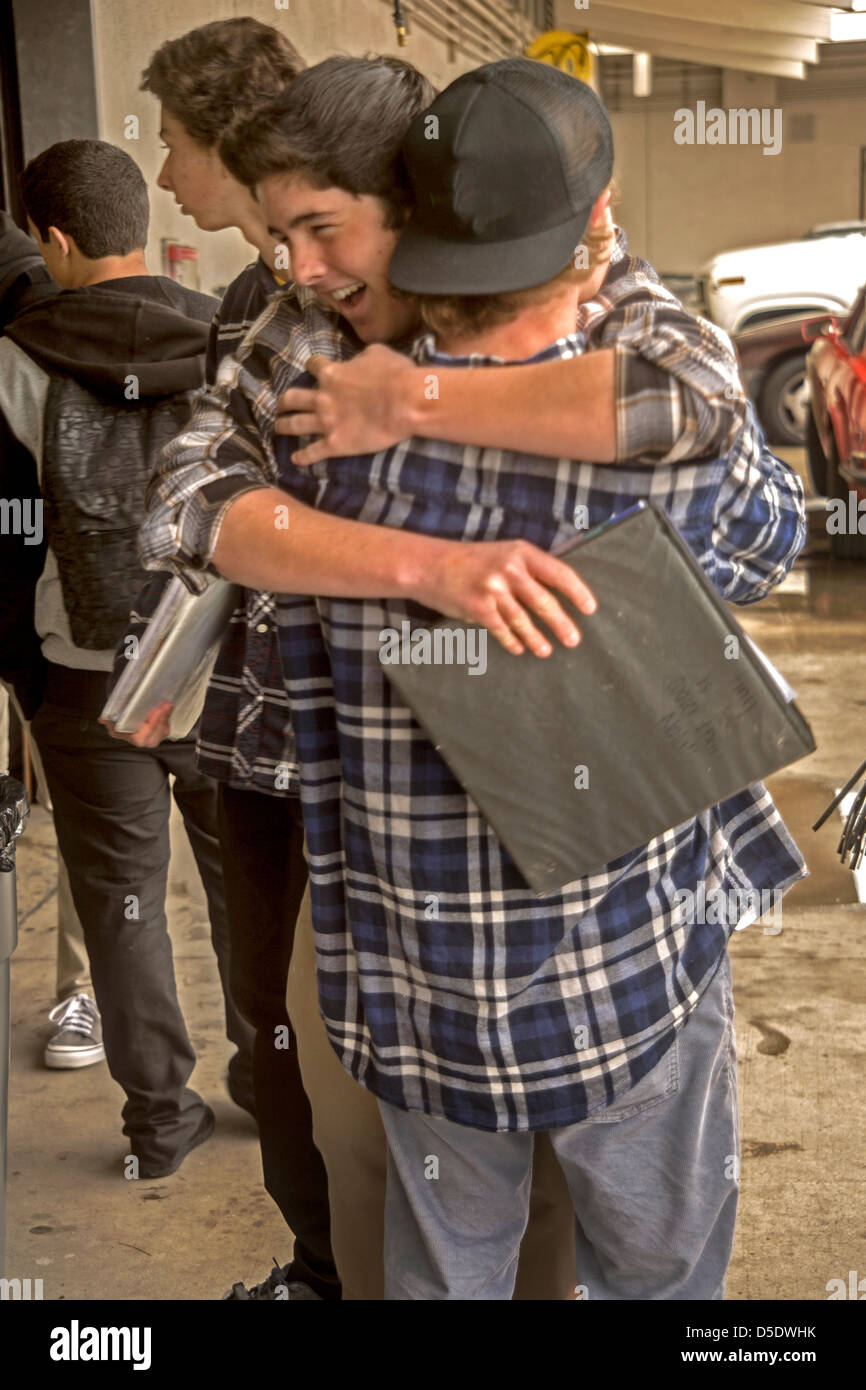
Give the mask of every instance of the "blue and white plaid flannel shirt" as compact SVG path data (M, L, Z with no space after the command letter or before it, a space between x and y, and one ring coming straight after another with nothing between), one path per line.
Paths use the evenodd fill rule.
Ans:
M438 617L414 602L280 598L279 633L294 727L308 849L321 1004L329 1037L343 1063L360 1082L386 1101L487 1130L550 1129L577 1122L621 1096L657 1063L696 1006L718 966L734 923L683 924L676 891L781 891L805 874L804 862L763 785L744 791L550 896L534 897L490 827L388 682L379 657L381 631ZM458 540L523 538L549 550L610 516L647 497L666 509L722 597L744 604L759 599L784 577L805 539L803 487L792 470L746 436L728 456L707 463L613 468L415 439L373 456L336 460L299 470L289 460L294 443L277 442L280 486L331 514ZM430 366L487 365L495 358L454 359L433 353L429 339L418 352ZM584 348L577 334L533 358L567 357Z
M495 837L390 689L378 660L378 632L407 616L422 621L432 615L415 604L280 598L278 622L296 739L310 855L321 1004L331 1042L347 1069L383 1099L487 1129L551 1128L573 1122L622 1095L659 1060L708 985L724 950L731 925L683 926L673 908L677 888L782 890L805 874L804 863L763 786L755 786L544 901L531 896ZM617 357L619 458L648 453L645 466L597 466L414 440L372 458L335 460L304 471L282 462L296 445L273 437L277 395L291 385L309 383L302 370L312 351L339 358L354 351L329 315L306 297L276 296L173 446L152 485L152 511L141 533L144 563L179 572L196 588L196 570L208 569L222 518L240 492L278 483L310 503L345 516L464 539L520 536L550 547L574 534L575 508L587 506L590 526L641 498L654 498L669 512L721 594L741 603L761 598L785 575L806 536L802 487L794 473L771 455L740 385L730 344L713 326L687 315L644 263L626 258L623 239L598 303L582 306L579 335L565 340L541 357L612 345ZM708 439L723 439L722 457L709 462L686 462ZM430 895L437 899L438 919L428 918ZM584 1028L589 1045L575 1049Z

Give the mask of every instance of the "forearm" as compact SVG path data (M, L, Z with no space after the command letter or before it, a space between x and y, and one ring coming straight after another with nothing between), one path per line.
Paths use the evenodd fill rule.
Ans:
M212 558L213 567L224 577L250 588L280 593L297 593L332 597L377 598L416 597L420 591L422 578L440 562L450 545L439 539L343 519L317 511L275 487L242 493L230 506L223 517Z
M731 342L716 326L689 314L668 297L652 299L635 290L611 311L590 316L585 354L526 366L439 370L416 366L404 397L408 416L404 433L598 463L673 463L722 455L733 447L746 421L748 402ZM394 389L403 391L403 382L394 379Z
M527 364L464 369L414 362L381 344L373 344L349 362L308 359L307 368L318 380L318 389L288 389L278 400L277 434L315 437L295 452L294 462L306 466L326 459L376 452L414 436L596 463L670 464L721 457L735 446L750 409L731 342L719 328L685 310L644 262L619 257L594 299L581 302L577 325L586 349L574 356Z
M616 458L615 355L613 349L604 349L579 357L529 365L432 371L422 367L414 368L408 404L407 433L465 444L604 463Z
M225 512L212 560L220 573L251 588L333 597L413 600L446 616L484 627L514 655L528 649L542 658L551 654L550 637L533 622L541 616L549 634L571 647L581 640L572 616L551 591L556 590L582 614L595 612L596 600L574 570L559 559L521 540L473 543L446 540L340 518L312 509L278 489L266 488L239 496ZM288 527L274 525L277 518L283 520L288 506Z

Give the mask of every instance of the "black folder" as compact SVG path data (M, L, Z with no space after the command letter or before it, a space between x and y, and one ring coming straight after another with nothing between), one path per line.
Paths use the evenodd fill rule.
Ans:
M558 557L577 570L596 596L599 609L591 616L578 615L582 642L572 650L555 641L553 655L542 660L527 652L516 658L489 637L483 675L460 663L459 634L470 626L447 618L431 626L428 654L439 653L440 663L408 664L409 642L399 663L392 650L384 671L461 784L483 813L535 894L545 895L598 870L667 830L815 750L812 734L780 677L752 643L710 583L663 510L642 502L558 551Z

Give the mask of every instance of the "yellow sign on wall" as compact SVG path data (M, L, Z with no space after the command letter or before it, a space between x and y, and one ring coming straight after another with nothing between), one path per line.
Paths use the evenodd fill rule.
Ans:
M526 57L550 64L587 83L591 83L593 78L593 56L589 48L589 35L564 31L552 30L541 35L530 44L526 50Z

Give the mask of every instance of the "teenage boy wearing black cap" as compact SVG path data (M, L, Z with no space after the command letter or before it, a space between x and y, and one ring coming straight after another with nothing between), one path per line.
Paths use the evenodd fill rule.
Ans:
M378 632L403 620L404 604L289 602L281 634L298 738L317 930L328 961L320 995L330 1040L345 1066L380 1098L394 1156L404 1149L392 1118L457 1127L456 1147L488 1139L509 1159L507 1181L475 1198L455 1169L449 1170L452 1228L471 1237L445 1253L454 1280L414 1265L413 1224L392 1218L392 1297L509 1297L514 1262L493 1248L503 1233L484 1224L512 1214L506 1237L519 1239L532 1129L548 1129L555 1141L593 1113L588 1128L625 1120L675 1093L678 1032L694 1006L686 1103L694 1103L709 1053L730 1071L730 1020L723 933L697 943L674 931L664 895L674 883L710 877L726 866L778 888L802 875L802 862L762 788L715 809L720 824L702 819L671 832L639 855L539 905L417 728L410 739L392 737L392 719L410 720L388 696L378 661ZM653 490L695 544L695 497L710 508L725 560L710 550L700 556L722 591L738 600L759 598L781 578L803 541L802 492L794 476L768 454L752 424L727 456L694 470L600 470L494 451L464 454L447 446L408 445L383 459L320 466L313 477L284 466L281 484L344 516L374 516L388 530L410 517L437 536L520 535L532 515L547 548L572 534L579 509L595 521ZM551 182L568 227L546 222L492 225L465 181L457 186L458 255L477 231L486 236L484 261L498 258L501 240L512 275L516 242L534 234L552 260L540 270L527 260L527 302L488 305L490 285L475 281L479 321L460 320L460 303L438 305L452 317L443 346L494 350L501 356L567 357L584 346L572 333L579 288L562 283L535 291L555 274L552 255L580 240L609 175L605 114L566 76L522 61L481 70L475 81L515 70L523 87L522 118L532 106L526 86L542 89L589 126L594 185L560 169ZM649 1260L646 1247L624 1249L624 1271L605 1267L624 1229L600 1201L609 1152L596 1163L585 1215L593 1216L579 1266L595 1297L717 1297L730 1246L736 1196L729 1179L702 1170L700 1194L670 1191L656 1205L671 1229L669 1261ZM365 210L363 196L265 173L257 182L269 222L290 241L295 274L327 295L342 292L360 320L381 321L386 292L373 262L367 277L329 248ZM264 488L273 480L273 394L297 372L298 341L278 342L280 307L275 304L220 387L243 416L230 427L214 401L195 421L222 434L207 463ZM176 529L159 558L199 566L213 556L223 572L258 583L335 591L329 556L298 573L296 534L280 549L237 502L231 509L247 515L247 545L233 561L222 529L203 558ZM431 883L470 950L450 958L443 937L432 976L421 946L440 935L425 913ZM733 1094L716 1088L704 1142L732 1146ZM165 474L150 544L183 509ZM190 432L173 457L186 486L202 452L201 432ZM592 1050L577 1058L570 1020L589 1016ZM667 1133L693 1146L692 1116L682 1104ZM331 228L316 257L309 238L316 219ZM425 838L411 837L399 809L408 805ZM507 152L532 159L515 127ZM262 364L277 377L263 409ZM624 1211L622 1172L608 1207ZM358 733L340 774L341 739ZM372 821L366 814L373 781L381 787ZM506 185L515 175L507 157L495 177ZM349 724L336 725L335 700L352 713ZM456 814L447 830L437 821L445 802ZM341 820L345 796L353 805L351 830ZM483 883L472 879L479 853L487 867ZM451 366L426 347L424 365ZM515 323L537 339L517 346ZM548 131L542 162L557 148ZM440 288L467 294L463 279ZM470 505L490 491L491 508ZM616 910L631 895L627 922ZM460 466L457 490L447 464ZM569 121L558 147L568 150ZM505 948L520 941L519 961ZM490 924L507 924L504 941ZM281 496L264 490L262 504Z
M494 835L389 686L379 660L381 631L431 617L403 604L318 599L315 619L303 600L280 632L301 772L325 1027L345 1066L377 1095L390 1150L386 1218L386 1297L398 1299L510 1298L535 1131L548 1132L575 1203L578 1278L592 1299L721 1299L736 1213L737 1101L728 937L733 926L684 928L675 909L676 885L741 881L782 891L804 873L803 861L762 786L753 787L541 902L532 896ZM416 203L390 266L393 284L420 295L421 314L436 333L418 355L433 374L448 362L538 360L578 352L573 256L611 172L612 150L607 116L590 90L552 69L515 59L460 78L412 125L404 149ZM396 527L410 514L435 535L522 534L551 549L573 534L577 507L586 506L590 526L648 494L662 501L721 593L740 603L761 597L784 575L804 540L802 490L793 472L765 452L757 469L744 448L687 470L606 470L531 456L410 441L394 452L316 467L317 505L345 516L374 514ZM439 121L435 140L425 135L431 115Z

